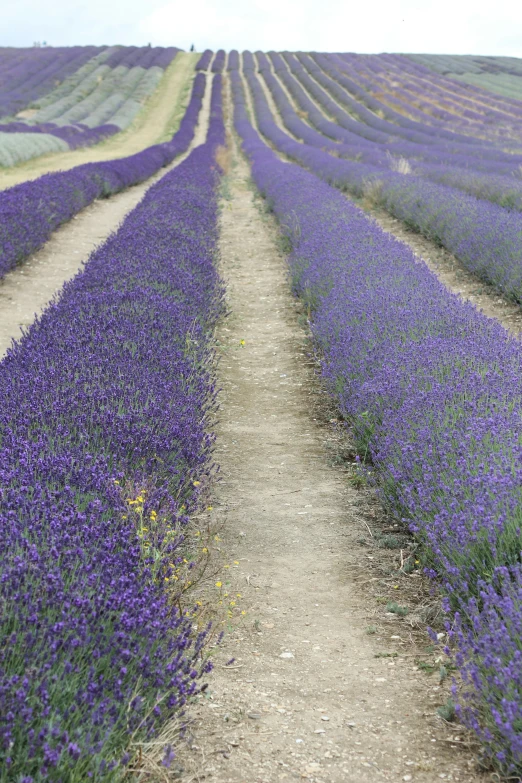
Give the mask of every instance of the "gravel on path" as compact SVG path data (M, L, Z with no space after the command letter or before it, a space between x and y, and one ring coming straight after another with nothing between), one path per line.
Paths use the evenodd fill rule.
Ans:
M307 336L299 324L300 304L292 298L274 223L254 193L247 164L237 152L225 188L221 225L221 264L228 291L229 314L218 333L220 401L216 458L222 472L212 502L214 524L222 523L221 546L230 567L217 587L224 601L236 600L246 613L241 622L227 633L216 654L216 667L209 679L209 688L190 712L189 748L179 756L187 780L245 783L302 780L330 783L358 781L481 781L463 732L437 717L436 707L443 702L437 678L431 679L414 664L415 648L409 641L411 627L387 619L381 606L380 631L368 636L368 624L375 611L359 582L366 569L356 540L365 532L359 492L349 485L343 472L331 466L324 452L325 426L317 417L318 384L308 358Z

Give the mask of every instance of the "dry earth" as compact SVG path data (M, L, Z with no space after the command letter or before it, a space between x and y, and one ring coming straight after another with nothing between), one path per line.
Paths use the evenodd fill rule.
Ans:
M124 218L142 199L149 187L182 162L192 149L205 141L209 121L211 86L211 78L207 76L207 86L197 128L188 152L178 158L170 165L146 181L104 200L98 200L83 210L70 221L59 228L42 248L0 280L0 357L4 354L13 339L21 337L21 329L30 325L36 315L40 313L65 282L76 274L96 247L104 242L118 227Z
M132 155L151 145L167 140L176 130L190 96L190 87L196 62L200 56L196 53L180 52L166 71L158 87L134 121L126 130L97 145L68 152L46 155L26 162L12 168L0 170L0 190L5 189L21 182L33 179L50 172L69 169L87 162L99 162Z
M227 180L221 222L221 264L228 291L229 316L220 327L220 408L216 456L222 479L215 488L213 522L222 522L223 550L230 566L217 589L225 603L235 600L247 614L236 628L228 632L218 652L209 688L192 712L190 748L182 753L186 780L207 779L221 783L266 782L302 779L326 783L354 781L480 781L465 733L440 719L435 710L447 698L436 677L428 677L415 663L418 653L409 623L388 614L382 606L371 605L363 584L374 580L360 538L367 535L367 498L348 483L345 472L332 466L324 446L330 435L319 412L324 403L308 356L307 336L299 324L300 306L291 296L274 224L254 195L247 165L237 153ZM419 576L406 579L410 586Z

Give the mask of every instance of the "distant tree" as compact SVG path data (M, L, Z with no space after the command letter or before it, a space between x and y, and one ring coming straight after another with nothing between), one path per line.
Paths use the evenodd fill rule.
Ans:
M195 49L194 44L191 44L190 51L191 52L195 51Z

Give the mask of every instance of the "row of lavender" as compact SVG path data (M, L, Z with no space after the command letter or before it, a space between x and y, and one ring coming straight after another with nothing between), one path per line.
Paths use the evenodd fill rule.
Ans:
M22 183L0 193L0 278L43 244L59 226L96 199L106 197L147 179L179 155L187 150L193 137L204 95L206 80L205 74L198 74L194 82L190 101L178 131L170 141L150 147L130 157L103 162L85 164L66 171L47 174L35 180Z
M67 74L64 80L56 79L53 89L44 94L33 95L35 87L49 86L45 78L35 86L32 71L34 64L28 53L24 61L27 68L27 86L23 79L23 68L19 79L11 67L2 71L2 59L0 56L0 80L14 78L18 102L24 94L33 96L19 116L0 123L0 166L11 166L46 152L63 151L94 144L126 128L141 109L144 101L154 90L163 76L164 71L178 51L175 47L111 47L98 50L76 70ZM12 105L13 86L6 81L7 93L4 97L6 107ZM70 64L77 64L82 59L71 54ZM56 61L62 59L58 51ZM90 51L93 47L84 47Z
M2 479L0 583L2 610L0 629L0 781L120 781L134 752L129 744L152 738L198 688L198 678L209 668L202 656L205 631L194 638L191 620L168 601L164 586L184 556L184 535L189 513L198 507L198 485L212 469L208 414L214 395L209 336L221 309L222 287L214 265L218 215L216 147L224 142L220 76L215 76L208 141L151 188L117 233L92 255L83 271L74 278L0 364L2 411L0 418L0 472Z
M296 55L284 54L283 60L298 80L305 76L307 80L306 87L321 104L326 93L334 96L339 106L356 117L363 126L367 126L368 140L385 142L394 146L398 141L420 146L402 147L413 157L423 158L423 152L427 150L427 144L439 150L442 143L446 152L452 155L459 154L487 157L492 155L495 160L513 161L511 154L502 151L501 146L466 133L457 132L448 121L434 127L429 124L412 120L398 112L392 111L383 104L371 97L327 55L297 53ZM497 113L493 119L498 124L502 124L502 116ZM453 142L452 146L447 145L448 140Z
M435 182L445 184L507 208L522 211L522 194L521 157L496 150L480 150L476 148L457 152L450 150L437 151L433 145L423 146L404 142L399 145L390 136L384 149L376 137L374 145L355 143L352 135L350 150L337 152L347 157L369 163L385 170L392 168L409 172ZM308 67L307 72L300 61L287 55L286 62L291 71L291 76L279 55L271 55L275 70L314 126L324 134L338 139L339 130L336 123L325 124L325 118L303 89L304 85L320 106L327 110L344 127L364 134L370 132L356 128L358 124L343 110L342 105L354 111L355 99L348 99L346 90L324 75L309 57L301 56ZM380 107L363 95L354 87L352 92L373 110L380 111ZM341 105L336 104L325 90L329 87ZM497 113L492 111L494 123L498 123ZM325 89L316 82L322 78ZM345 78L345 86L350 86L351 81ZM362 113L361 120L367 119L367 114ZM522 116L522 104L518 109ZM321 56L326 62L327 56ZM435 132L435 141L439 138Z
M261 140L248 120L241 78L237 70L231 72L236 129L251 160L254 179L275 212L293 249L289 259L296 291L307 300L313 311L313 334L322 358L323 373L344 416L352 423L360 450L370 457L383 499L424 544L425 564L431 574L438 577L445 591L450 633L465 687L457 696L461 718L477 732L491 758L507 773L522 773L522 737L521 618L522 586L520 508L522 500L519 434L522 421L522 362L518 344L499 326L447 291L408 248L380 229L333 188L300 167L282 162Z
M208 49L203 52L196 65L196 70L201 71L206 71L212 61L212 67L211 69L213 73L222 73L225 65L226 58L226 54L225 50L218 50L213 60L213 52Z
M257 121L261 132L279 151L308 168L323 179L358 196L369 196L407 224L453 252L471 271L494 285L506 295L518 301L522 302L522 265L520 257L520 244L522 240L522 223L519 213L463 193L457 189L412 175L404 175L379 165L373 151L367 149L369 163L337 157L342 153L344 145L330 140L301 120L273 74L265 68L262 72L286 127L293 135L283 131L277 126L250 54L243 53L243 69L252 95ZM493 149L483 154L500 157L506 154ZM293 136L301 138L305 143L298 142Z
M522 106L519 101L503 99L479 90L471 90L448 79L444 79L406 57L398 55L384 55L372 56L345 54L341 55L325 55L324 59L335 72L348 77L350 86L367 107L384 114L394 120L398 118L413 118L424 124L445 128L449 127L460 128L466 133L497 142L521 144L519 119L522 114Z
M61 82L81 67L89 60L102 52L105 47L85 46L74 47L16 48L0 48L0 117L13 116L32 102L53 89L57 82Z
M512 176L519 173L522 156L511 154L491 145L485 145L470 137L461 137L458 143L449 144L456 136L443 128L432 128L409 122L401 129L391 121L404 122L400 115L383 120L367 108L356 88L352 88L355 98L348 91L352 80L339 76L343 84L333 79L331 67L328 73L322 70L316 61L328 64L326 56L316 55L315 60L307 55L270 55L276 74L283 82L311 124L326 136L348 145L337 149L336 154L389 169L404 158L414 173L434 179L446 177L463 189L482 197L488 183L490 193L487 197L508 206L522 204L522 183ZM268 59L258 52L260 69L264 76L269 75ZM244 60L248 68L252 67L251 55L245 53ZM323 111L332 116L336 122L326 121ZM460 183L459 176L467 178L465 184ZM370 103L371 110L379 111L378 107Z
M38 106L43 98L59 85L63 89L78 71L85 67L87 71L104 64L108 69L140 67L146 69L152 67L167 68L179 50L175 47L155 47L115 46L111 47L77 46L79 47L11 48L0 49L0 117L14 116L17 112L34 104Z

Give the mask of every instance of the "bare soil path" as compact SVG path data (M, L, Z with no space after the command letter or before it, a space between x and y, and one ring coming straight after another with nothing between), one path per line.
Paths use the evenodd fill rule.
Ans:
M307 337L298 322L300 306L291 295L275 226L253 193L246 161L236 153L227 181L221 221L221 270L227 284L229 313L218 334L222 355L219 372L220 406L216 457L223 477L216 487L212 515L223 522L222 548L228 558L226 576L216 584L224 602L236 601L247 614L239 625L227 634L216 656L216 669L209 679L209 689L192 710L191 749L184 752L185 780L204 779L222 783L266 783L299 780L333 783L357 781L479 781L472 756L461 740L467 735L438 718L435 708L445 700L437 679L429 679L415 664L415 648L409 640L411 628L372 606L361 584L370 576L357 539L366 532L361 494L347 482L345 473L329 464L323 445L329 434L318 413L318 385L307 357ZM374 636L366 633L371 622L377 622Z
M21 330L32 323L36 314L40 313L65 282L76 274L96 247L104 242L118 227L127 214L138 204L151 186L183 161L193 148L203 143L206 139L210 110L211 78L207 76L207 84L203 104L194 138L188 151L148 180L107 199L98 200L83 210L70 221L59 228L42 248L0 280L0 358L5 352L13 340L21 337Z
M195 66L199 57L197 53L179 52L165 73L158 87L134 121L126 130L97 145L68 152L42 156L28 161L12 168L0 170L0 191L19 183L33 179L50 172L69 169L84 163L110 160L134 154L153 144L168 140L176 130L190 95L190 88Z

